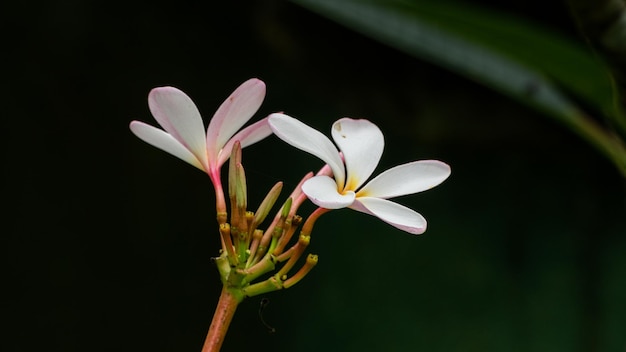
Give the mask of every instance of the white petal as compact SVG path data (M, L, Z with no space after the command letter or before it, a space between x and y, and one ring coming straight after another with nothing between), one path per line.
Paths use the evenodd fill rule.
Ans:
M302 184L302 190L313 203L323 208L332 209L336 209L348 207L354 202L355 196L354 192L349 191L344 194L337 193L337 184L331 177L325 176L314 176Z
M358 197L350 208L362 212L375 216L387 223L397 228L412 234L421 234L426 231L427 224L426 219L421 215L413 210L399 204L383 199L368 197Z
M268 122L268 118L265 118L245 128L239 132L228 141L224 147L218 154L217 164L219 168L230 156L233 146L236 141L240 142L242 149L263 139L273 133L269 126Z
M400 165L390 169L382 173L372 180L358 192L359 197L367 197L388 198L420 192L427 190L436 186L443 182L451 173L450 167L446 164L442 162L434 160L422 160Z
M216 112L210 122L207 131L207 144L210 157L216 159L219 152L229 140L257 111L261 105L265 96L266 88L263 81L256 79L249 79L238 87L221 105Z
M192 100L184 92L172 87L162 87L153 89L150 93L148 100L150 109L154 117L160 125L190 151L203 165L207 166L206 144L206 140L203 123L199 112Z
M182 160L204 171L205 171L202 165L195 156L171 135L164 131L139 121L132 121L130 124L130 129L134 134L145 142L173 155Z
M384 138L382 133L378 127L369 121L362 119L358 120L346 118L342 118L334 123L332 129L332 136L339 148L343 154L346 166L347 174L347 178L345 189L350 190L356 190L368 179L376 167L381 157L384 147Z
M269 123L272 130L282 140L295 147L318 157L331 167L337 184L341 188L343 188L345 177L344 165L335 146L326 136L296 119L286 115L278 113L274 113L269 116Z

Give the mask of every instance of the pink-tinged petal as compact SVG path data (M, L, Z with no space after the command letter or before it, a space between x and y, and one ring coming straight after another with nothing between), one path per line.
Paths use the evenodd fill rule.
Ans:
M249 146L269 136L272 132L268 123L268 118L265 118L245 128L239 132L228 141L221 151L218 152L218 157L217 164L219 168L230 156L233 146L236 141L240 142L242 148Z
M327 176L332 177L333 175L333 174L332 170L328 164L326 164L315 174L318 176Z
M145 142L166 152L204 171L205 171L202 165L197 158L176 139L165 131L139 121L132 121L130 124L130 130L139 138Z
M412 234L421 234L426 231L427 224L426 219L418 213L406 207L388 200L370 197L358 197L350 208L368 214L375 216L387 223L399 229Z
M337 193L337 184L331 177L325 176L314 176L302 184L302 190L313 203L320 207L330 209L336 209L348 207L354 202L355 196L354 192L350 191L343 194Z
M343 154L347 172L346 190L357 190L370 176L376 167L382 155L384 147L384 138L382 133L378 127L369 121L362 119L358 120L347 118L343 118L334 123L332 129L332 135L335 142Z
M208 166L206 151L206 138L204 134L204 128L201 116L197 108L191 99L184 92L172 87L160 87L152 90L149 94L148 100L150 109L154 117L161 126L172 136L188 149L204 166Z
M358 193L359 197L366 197L389 198L421 192L437 186L450 176L451 170L448 164L435 160L422 160L400 165L385 171L366 184Z
M221 105L216 112L210 122L207 130L206 141L208 148L209 158L216 159L219 152L231 138L257 111L260 107L264 99L266 90L265 84L261 80L255 79L249 79L238 87Z
M274 113L269 116L269 123L272 130L280 139L295 147L311 154L319 158L331 167L337 184L339 188L343 188L345 176L344 164L335 146L326 136L296 119L280 113Z

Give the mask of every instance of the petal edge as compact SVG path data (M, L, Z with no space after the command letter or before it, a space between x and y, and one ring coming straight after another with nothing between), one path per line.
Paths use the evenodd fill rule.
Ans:
M260 107L265 97L266 87L264 82L256 78L252 78L244 82L233 91L220 106L213 116L207 129L206 136L206 141L208 150L209 158L216 159L219 152L237 131L250 120Z
M345 188L356 191L371 175L378 164L383 153L384 147L384 137L380 129L374 124L368 120L360 119L342 118L334 123L331 130L332 136L342 153L345 161L347 178Z
M337 185L334 179L328 176L315 176L305 181L302 186L302 190L313 203L323 208L330 209L338 209L347 207L354 203L355 196L354 192L347 192L344 194L337 193Z
M292 146L311 154L319 158L331 167L337 184L343 189L345 179L345 171L343 162L334 144L325 135L296 119L284 114L278 113L274 113L269 116L269 124L275 135Z
M420 214L400 204L383 199L370 197L358 197L350 208L368 214L375 216L387 223L399 229L412 234L421 234L426 231L427 223L426 219Z
M204 132L204 128L201 116L196 106L193 102L190 97L180 90L173 87L159 87L151 90L148 97L148 102L150 110L153 116L162 127L167 132L173 137L197 158L203 166L207 164L206 145L206 138Z
M440 161L434 160L422 160L400 165L387 170L377 176L365 185L358 193L359 197L375 197L384 199L421 192L432 188L440 184L450 176L451 172L450 166Z
M139 121L132 121L129 126L132 133L145 142L170 154L192 165L201 170L206 171L205 169L198 159L175 138L168 133L155 127Z

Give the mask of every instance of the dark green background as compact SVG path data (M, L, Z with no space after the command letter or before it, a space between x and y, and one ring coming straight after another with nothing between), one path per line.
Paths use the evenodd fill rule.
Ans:
M3 126L4 229L0 238L5 270L2 351L200 351L221 286L210 259L220 246L215 228L212 188L205 174L135 138L127 128L132 118L155 124L145 103L150 88L171 84L191 95L207 121L226 96L243 81L253 76L265 80L269 92L257 118L281 110L328 134L332 121L345 116L371 119L385 132L387 146L378 170L417 159L440 159L452 165L452 176L442 186L398 201L419 211L430 221L425 235L411 236L368 216L345 209L322 216L314 231L310 250L320 256L320 263L305 280L290 290L270 294L263 318L278 331L270 335L258 318L259 296L245 301L237 312L223 351L624 351L626 347L626 228L625 183L613 166L560 125L484 87L360 36L291 3L281 1L226 3L191 1L167 2L66 1L4 4ZM271 138L243 151L251 202L256 205L275 181L284 180L289 190L305 172L321 167L320 161ZM518 1L490 7L520 14L574 38L578 36L563 4L541 5Z

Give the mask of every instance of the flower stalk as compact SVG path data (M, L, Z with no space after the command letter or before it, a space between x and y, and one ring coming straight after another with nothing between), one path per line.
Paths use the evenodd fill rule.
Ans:
M291 287L302 279L317 263L317 255L309 255L302 266L293 277L288 277L288 273L294 268L310 242L310 231L315 220L328 209L320 209L313 212L307 221L307 234L301 234L298 241L286 251L284 250L302 222L302 217L296 214L298 208L306 198L298 187L284 203L265 231L258 228L269 213L278 198L282 188L282 183L275 184L260 204L256 213L247 210L248 204L245 171L243 167L240 143L234 142L229 162L228 189L230 204L230 214L226 214L226 221L218 225L223 247L221 256L215 260L223 285L219 300L202 352L218 351L224 339L230 323L238 305L244 298ZM254 281L272 271L282 263L277 273L259 282ZM304 177L302 183L313 175L309 174Z
M310 253L307 257L305 264L301 268L295 275L288 279L283 284L284 288L290 288L304 278L313 268L317 264L318 260L318 256Z
M216 352L220 350L225 338L229 326L233 318L239 303L243 300L243 296L235 290L229 290L226 286L222 290L213 318L202 349L201 352Z

